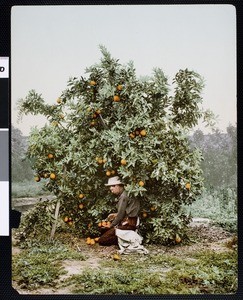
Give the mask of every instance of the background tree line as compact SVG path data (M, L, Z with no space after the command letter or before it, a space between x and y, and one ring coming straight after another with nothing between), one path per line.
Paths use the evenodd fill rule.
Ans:
M224 187L237 188L237 130L235 126L229 125L227 128L226 133L222 133L220 130L216 129L210 134L205 134L200 130L195 131L189 138L192 147L198 147L202 152L204 159L201 164L203 172L205 187L208 189L218 189ZM11 160L12 182L22 182L26 180L33 180L34 173L31 167L30 162L25 156L28 144L28 137L24 136L20 130L12 126L11 139Z

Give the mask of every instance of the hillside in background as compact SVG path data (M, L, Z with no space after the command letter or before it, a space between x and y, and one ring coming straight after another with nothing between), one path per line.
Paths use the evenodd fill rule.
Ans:
M27 149L28 145L28 137L22 135L22 132L18 129L12 126L11 131L11 173L12 181L15 182L22 182L26 180L33 180L33 175L34 173L31 167L30 161L25 157L25 153Z

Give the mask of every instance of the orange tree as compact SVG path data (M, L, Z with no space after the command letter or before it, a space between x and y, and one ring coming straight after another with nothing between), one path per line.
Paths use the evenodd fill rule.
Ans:
M139 197L141 201L140 231L146 242L166 243L180 240L185 234L190 217L183 214L182 205L192 203L201 192L203 184L200 166L201 154L197 149L191 149L187 136L188 131L197 124L199 119L207 116L207 112L201 109L203 81L195 71L179 70L172 82L174 95L169 95L169 82L160 68L154 69L152 76L138 79L132 62L124 65L112 57L105 47L99 46L102 54L100 62L86 69L87 77L71 78L68 82L67 87L53 105L46 104L40 95L32 89L25 99L19 100L19 114L41 114L47 117L48 122L41 129L33 128L29 138L28 155L36 172L36 181L45 180L47 188L61 200L60 217L80 236L94 236L98 234L98 223L110 213L115 211L114 200L104 185L110 176L119 175L126 185L126 189L131 197Z

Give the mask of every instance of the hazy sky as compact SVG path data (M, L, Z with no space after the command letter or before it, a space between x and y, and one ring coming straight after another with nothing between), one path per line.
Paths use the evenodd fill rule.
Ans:
M12 124L21 130L24 135L28 135L31 126L39 124L44 125L45 121L42 117L25 116L21 123L17 124L16 100L26 97L29 90L34 89L43 96L47 103L54 104L61 93L67 86L67 82L70 77L85 75L84 69L100 61L101 55L99 48L100 43L105 46L114 58L120 58L120 63L125 64L132 60L138 75L152 75L153 67L160 67L168 77L171 84L174 76L180 69L188 68L199 73L205 79L205 87L203 93L204 107L209 108L219 117L217 127L224 131L229 124L236 125L236 12L234 6L230 5L145 5L141 6L119 5L81 6L16 6L12 8L11 21L11 56Z

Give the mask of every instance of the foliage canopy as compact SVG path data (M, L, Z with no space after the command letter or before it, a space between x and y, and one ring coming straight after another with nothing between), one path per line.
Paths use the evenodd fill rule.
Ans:
M30 133L28 155L36 172L36 179L46 180L46 187L61 200L61 215L75 231L84 236L98 234L98 222L106 217L108 213L114 211L114 201L104 186L110 176L119 175L125 184L127 191L131 197L139 197L141 201L141 233L147 242L163 243L174 242L176 234L184 235L185 229L190 219L181 210L182 204L191 204L201 192L203 184L200 163L202 156L198 149L191 149L187 135L188 131L197 124L200 118L207 118L209 113L201 109L203 81L195 71L179 70L172 83L174 87L174 95L170 97L168 80L161 69L155 68L152 76L145 79L138 79L132 62L125 65L120 64L118 59L113 59L104 46L100 46L102 57L100 62L86 69L87 77L72 78L68 81L68 85L57 100L57 104L49 105L32 89L25 99L19 100L19 115L28 114L41 114L47 117L48 123L41 129L34 128ZM79 203L83 204L81 210Z

